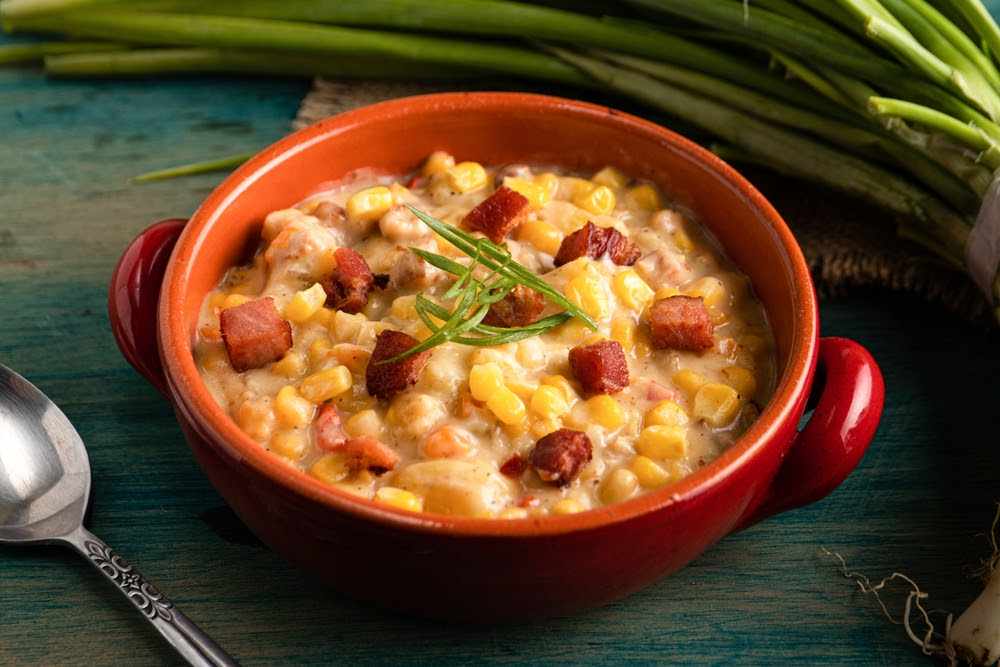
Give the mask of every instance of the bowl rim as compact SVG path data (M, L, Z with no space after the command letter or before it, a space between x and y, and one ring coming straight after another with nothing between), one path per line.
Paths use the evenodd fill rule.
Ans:
M818 352L818 306L809 268L793 234L768 200L741 174L715 154L674 131L634 115L591 102L534 93L492 92L427 93L384 101L346 111L293 132L260 151L223 180L199 206L178 238L165 273L158 305L158 343L161 362L172 402L190 426L219 454L235 460L297 495L348 515L404 530L460 536L482 536L500 538L536 537L594 530L656 512L680 511L771 447L784 446L774 438L793 418L796 422L814 373ZM403 510L329 486L283 462L248 437L213 399L194 364L189 326L171 305L183 302L188 284L188 257L196 256L202 245L201 232L212 224L219 212L257 182L272 167L333 135L343 134L355 126L402 117L415 108L425 113L469 108L502 109L587 116L626 125L630 131L652 133L701 162L704 167L735 187L758 216L769 224L772 237L789 264L792 299L799 309L787 367L777 381L771 398L746 433L713 460L678 481L625 501L573 514L511 519L461 517ZM765 490L770 479L758 481Z

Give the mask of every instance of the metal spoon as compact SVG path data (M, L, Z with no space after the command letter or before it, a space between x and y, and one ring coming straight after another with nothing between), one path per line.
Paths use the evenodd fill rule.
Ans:
M44 543L65 543L79 551L121 591L191 665L236 665L233 660L124 559L82 525L89 497L91 479L89 462L84 443L68 419L54 403L32 384L0 363L0 543L17 544Z

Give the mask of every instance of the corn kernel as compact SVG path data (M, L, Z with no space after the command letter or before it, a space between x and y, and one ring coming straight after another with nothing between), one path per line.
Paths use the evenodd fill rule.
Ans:
M558 388L561 392L568 403L572 404L578 399L578 395L569 380L565 377L561 375L550 375L542 378L540 382L544 385L550 385Z
M670 472L648 457L640 455L635 457L630 464L629 468L636 477L641 486L647 488L658 488L667 484L673 479Z
M564 393L559 387L549 384L541 384L532 395L530 401L531 410L544 418L552 420L564 415L569 411L570 407L568 400Z
M367 348L357 345L346 343L339 343L330 347L330 355L341 365L346 367L353 373L360 375L364 374L371 356L371 352Z
M340 310L336 310L330 324L330 329L333 334L336 341L341 342L357 342L360 337L362 325L367 322L367 319L362 313L350 314Z
M319 404L336 398L353 386L353 377L350 369L345 366L336 366L312 374L303 379L299 389L301 395L314 404Z
M527 508L515 507L508 508L501 511L497 518L502 519L520 519L527 518L529 515Z
M636 448L638 453L651 459L658 460L683 457L687 450L686 428L680 426L658 425L646 426L640 433Z
M611 166L607 166L598 171L591 179L593 183L611 188L620 188L626 186L627 179L621 171Z
M320 283L315 283L306 290L297 291L284 309L285 318L294 323L302 323L322 309L327 297L325 290Z
M610 316L610 308L607 296L598 281L586 275L578 275L569 281L565 289L565 295L568 300L582 310L595 321L600 321L606 319Z
M627 416L624 410L618 402L612 397L608 395L600 394L587 399L586 403L587 409L594 423L599 425L608 431L613 431L619 428L625 424L627 420Z
M438 150L431 153L426 159L421 168L421 173L424 177L443 173L455 165L455 161L453 156L447 152Z
M629 191L629 195L638 206L648 211L655 211L661 209L663 205L662 199L658 190L653 186L649 184L641 184L634 187Z
M276 454L291 461L298 461L306 450L307 442L305 435L299 431L293 430L281 430L274 434L271 439L268 446L271 452Z
M515 355L518 362L523 368L530 369L538 368L546 363L545 344L537 337L532 337L518 341L515 345Z
M382 217L393 206L393 199L391 191L386 186L374 186L360 191L351 196L346 203L346 210L349 220L366 223L375 221Z
M639 486L639 482L638 477L630 470L623 467L612 472L604 481L601 485L598 493L601 500L604 504L611 504L621 502L628 499L635 493Z
M415 306L416 298L416 294L409 294L400 296L394 299L391 305L391 311L394 316L403 321L410 321L418 319L418 314Z
M684 293L688 296L696 297L701 296L704 300L705 306L709 308L720 306L724 304L728 296L726 288L722 281L715 277L707 276L698 279L685 286Z
M271 365L269 370L273 374L288 378L297 377L306 371L307 365L306 360L304 356L294 351L288 351L282 358Z
M572 202L577 199L581 199L587 196L595 186L590 180L573 176L564 176L558 179L558 187L560 196Z
M633 269L626 269L615 276L612 281L612 289L622 304L633 310L640 310L654 295L654 291Z
M737 416L741 408L739 395L735 389L727 385L720 383L710 382L700 387L695 395L692 410L692 417L703 419L712 426L718 428L728 426Z
M554 172L544 172L533 176L532 183L547 193L550 201L555 196L559 186L559 178Z
M703 375L695 371L688 369L683 369L674 374L672 378L672 382L689 395L693 396L701 386L707 383L708 379Z
M542 252L553 256L557 254L563 238L562 233L554 226L543 220L534 219L525 221L516 227L514 234L516 240L530 244Z
M470 391L475 399L481 401L486 401L504 387L503 371L498 364L493 362L472 365L469 379Z
M249 399L240 404L236 414L236 420L241 429L253 439L259 442L265 442L271 437L275 427L275 417L272 397L261 397L254 399Z
M245 303L251 300L251 297L242 294L232 293L224 296L220 310L225 310Z
M610 331L610 338L620 344L625 351L631 350L635 346L636 325L632 320L618 319L613 322Z
M313 463L308 470L308 474L326 483L331 485L344 480L349 475L350 470L347 464L346 458L342 452L331 452L323 455Z
M551 192L545 188L533 182L522 178L512 177L507 177L503 179L503 185L519 193L528 199L530 206L534 208L541 208L551 200Z
M575 344L593 331L586 323L578 318L573 318L559 325L553 330L555 339L560 342Z
M664 400L645 414L644 425L648 426L657 425L682 426L688 423L689 417L680 405L671 400Z
M585 195L576 196L571 200L575 205L591 214L598 215L603 215L609 213L615 208L616 202L616 198L614 192L606 186L599 185L589 190Z
M531 433L536 440L552 433L562 427L562 425L558 420L554 419L541 418L531 422L530 429Z
M397 508L417 512L423 511L423 500L411 492L397 487L385 486L378 489L375 493L375 500Z
M678 249L685 251L689 251L695 249L695 244L687 233L684 230L678 229L673 232L674 242Z
M521 422L524 418L526 414L525 406L522 400L512 391L506 387L502 387L486 399L486 406L500 421L506 424L515 424Z
M731 386L739 393L741 397L747 399L751 398L756 394L757 386L757 381L753 374L748 370L742 367L736 366L723 368L721 372L727 383Z
M321 336L312 341L308 350L308 356L310 364L316 365L325 358L332 348L332 341L327 336Z
M504 386L509 389L523 401L530 401L533 394L538 387L538 383L531 380L524 379L519 377L508 377L504 379Z
M210 310L214 311L222 309L224 300L228 295L218 292L213 292L209 297L208 304Z
M551 510L551 514L558 515L562 515L578 513L584 511L585 507L579 501L572 499L561 499L552 505Z
M293 385L285 385L278 392L274 400L274 411L278 424L286 428L296 428L306 426L311 420L315 409L313 403L299 394L298 390Z
M454 165L445 172L449 185L453 191L461 193L470 192L484 187L488 181L488 176L484 167L477 162L465 161Z

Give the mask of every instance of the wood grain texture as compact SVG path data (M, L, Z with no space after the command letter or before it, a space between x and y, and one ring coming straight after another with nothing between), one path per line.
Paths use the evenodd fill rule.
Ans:
M153 83L126 81L49 81L29 68L0 70L0 322L0 360L32 380L61 406L88 444L95 481L88 527L115 548L237 659L246 664L394 663L439 665L481 663L591 664L600 663L918 665L931 663L840 570L822 547L841 553L849 565L877 580L896 571L908 573L929 595L928 608L958 610L978 591L970 571L988 551L986 538L998 496L996 394L1000 372L999 338L933 308L877 293L822 305L823 335L846 335L866 345L880 362L888 385L884 420L869 452L853 475L828 498L725 539L681 572L626 600L580 615L537 623L485 627L448 625L390 614L341 596L294 569L259 544L224 506L190 457L168 404L123 361L111 337L104 302L112 267L127 243L142 229L162 218L189 215L220 177L212 175L134 187L128 177L165 166L258 149L286 132L309 82L241 79L169 79ZM177 664L177 658L129 605L80 557L61 547L0 547L0 664ZM898 617L906 587L891 586L883 599Z

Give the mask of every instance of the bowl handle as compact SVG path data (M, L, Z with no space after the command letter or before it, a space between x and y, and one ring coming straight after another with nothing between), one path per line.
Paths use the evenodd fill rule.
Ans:
M169 398L166 381L159 355L157 312L159 296L168 261L186 222L184 219L168 219L153 225L137 236L124 251L113 272L108 297L108 310L113 335L120 350L127 361L165 397Z
M738 522L733 532L745 529L773 515L818 501L836 488L859 463L876 431L884 406L884 381L879 368L870 353L859 344L846 338L829 337L820 339L817 368L806 410L816 406L804 427L796 435L789 451L781 464L760 505Z

